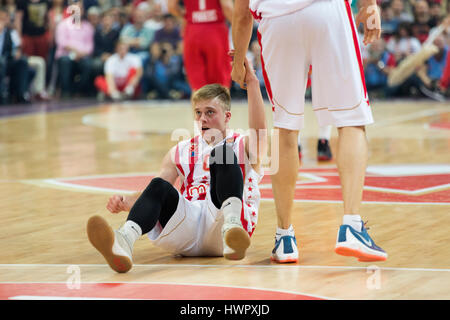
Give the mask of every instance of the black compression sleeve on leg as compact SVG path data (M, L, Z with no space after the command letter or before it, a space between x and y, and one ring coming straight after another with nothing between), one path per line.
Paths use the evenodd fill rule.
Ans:
M148 233L156 224L159 220L160 224L164 227L176 210L179 199L178 191L168 182L161 178L158 177L153 179L138 199L131 209L127 219L136 223L142 228L142 234Z
M211 199L216 207L220 208L223 202L230 197L236 197L242 200L243 190L243 178L240 166L239 165L238 160L232 148L225 144L217 147L212 150L209 162L211 180L210 189Z

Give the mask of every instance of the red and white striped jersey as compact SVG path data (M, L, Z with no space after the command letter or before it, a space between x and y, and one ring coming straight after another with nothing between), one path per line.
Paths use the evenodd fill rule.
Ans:
M316 0L250 0L249 7L255 19L259 20L263 18L268 18L280 16L288 14L302 9L308 6Z
M243 175L244 180L243 201L243 207L241 213L241 222L250 235L253 233L257 221L260 198L260 193L258 185L264 175L255 171L249 162L245 152L244 140L245 136L235 133L231 133L228 137L218 144L214 146L210 145L199 135L189 140L182 141L177 144L175 154L175 164L181 180L181 186L180 191L183 197L190 201L201 201L205 200L210 191L210 182L209 159L211 152L213 148L224 143L228 143L232 142L232 147L235 153Z

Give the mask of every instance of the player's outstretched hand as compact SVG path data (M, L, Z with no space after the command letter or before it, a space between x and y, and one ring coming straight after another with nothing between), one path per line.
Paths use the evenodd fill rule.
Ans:
M366 0L360 8L355 20L357 28L361 23L364 25L364 37L363 42L365 46L380 38L381 34L381 23L380 10L377 5L375 0Z
M121 195L113 195L109 200L107 205L106 207L111 213L116 214L121 212L122 211L129 211L130 209L129 205L125 197Z
M259 81L257 77L253 66L251 62L246 58L245 58L244 62L245 72L246 70L244 81L247 85L248 84L252 82L258 82L259 84Z
M244 64L239 63L235 63L234 59L233 59L231 76L232 80L239 84L242 89L246 89L246 85L245 81L246 71ZM233 58L234 56L234 50L230 50L232 51L229 51L229 55Z

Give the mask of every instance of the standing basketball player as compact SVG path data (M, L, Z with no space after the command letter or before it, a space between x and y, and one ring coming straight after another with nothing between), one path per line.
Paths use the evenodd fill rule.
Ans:
M272 178L278 223L272 259L278 262L298 262L298 253L294 231L291 222L293 200L299 165L297 153L297 137L304 124L304 97L309 68L312 64L312 104L320 126L335 125L338 129L338 145L336 159L341 183L344 206L343 222L339 229L335 250L338 254L357 257L361 261L386 260L387 254L375 244L368 234L359 214L368 155L368 148L364 126L373 122L366 89L356 27L360 22L364 24L364 43L367 44L380 37L380 15L375 0L364 0L354 23L349 0L236 0L232 26L232 33L235 50L232 78L244 88L245 82L245 67L243 62L250 38L253 20L252 15L259 21L258 36L262 50L261 56L266 86L273 109L274 127L279 128L280 149L279 153L280 169Z
M113 231L104 218L97 216L90 218L87 225L87 231L90 242L104 257L113 270L126 273L132 266L132 252L134 243L141 235L146 234L154 244L172 253L187 256L223 256L228 259L237 260L244 258L246 250L250 244L250 238L256 226L260 197L258 184L263 175L260 168L260 154L265 151L264 145L266 141L265 131L266 123L264 112L264 104L257 77L246 61L246 80L248 87L249 126L257 135L240 135L229 130L228 126L231 116L230 105L231 99L228 89L218 84L207 85L195 92L192 98L195 119L201 134L189 140L182 141L172 148L164 158L159 176L153 179L142 193L131 197L116 195L110 198L107 208L110 212L130 211L127 220L120 229ZM180 192L173 185L178 177L182 183Z
M225 20L228 20L231 24L233 5L232 0L191 0L183 1L184 5L184 9L180 7L177 0L168 0L168 7L170 12L174 15L184 19L183 52L184 64L188 80L192 90L195 91L207 84L218 83L228 88L231 86L231 72L230 57L228 56L229 46L229 30Z

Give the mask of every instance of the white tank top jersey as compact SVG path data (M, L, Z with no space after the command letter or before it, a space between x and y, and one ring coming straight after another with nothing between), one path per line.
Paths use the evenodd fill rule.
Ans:
M242 172L244 181L243 200L243 204L241 212L241 222L250 235L253 233L258 217L258 211L260 199L260 191L258 185L263 176L263 173L257 173L250 164L245 152L244 141L245 136L235 133L231 133L221 142L214 146L211 146L199 135L189 140L182 141L177 144L175 154L175 161L176 167L181 179L181 185L180 192L184 198L190 201L201 201L205 200L210 191L210 181L209 160L210 154L214 147L222 145L227 141L228 144L232 143L232 147L235 153Z
M263 18L270 18L285 15L302 9L308 6L316 0L250 0L249 5L250 10L256 20L260 20Z

